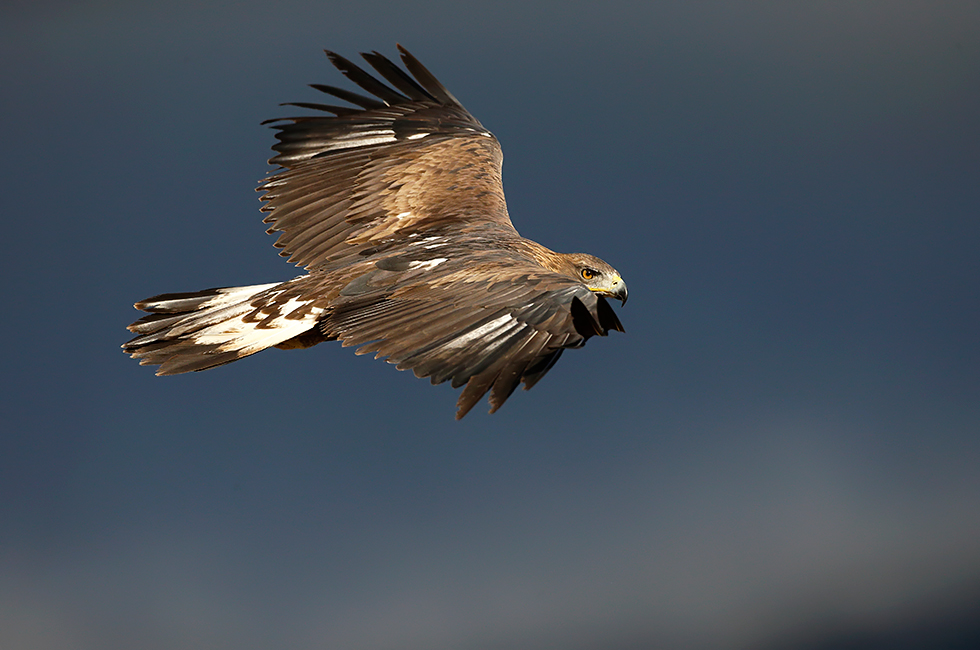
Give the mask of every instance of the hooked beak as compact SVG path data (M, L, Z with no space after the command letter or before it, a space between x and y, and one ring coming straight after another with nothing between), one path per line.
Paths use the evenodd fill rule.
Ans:
M628 297L628 292L626 284L619 275L614 278L609 289L601 292L601 295L612 298L619 299L624 306Z
M620 276L615 276L609 284L601 288L598 287L590 288L591 291L605 297L619 299L624 306L628 297L628 293L626 284Z
M628 296L628 292L626 284L624 281L620 280L618 286L612 294L611 292L611 297L621 300L621 304L624 305L626 304Z

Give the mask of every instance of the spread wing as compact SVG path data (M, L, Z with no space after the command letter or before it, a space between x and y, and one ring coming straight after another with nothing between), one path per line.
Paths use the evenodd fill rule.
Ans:
M139 335L123 347L143 363L160 364L161 375L213 368L270 347L304 347L337 338L361 354L370 352L435 383L450 381L454 387L466 386L459 398L457 418L461 418L489 391L492 411L498 409L522 380L528 389L546 374L565 349L582 346L589 337L623 329L608 302L583 284L568 258L520 237L509 220L501 184L501 151L497 141L410 53L399 47L407 72L376 52L362 56L387 84L330 51L330 61L370 96L322 84L313 87L353 106L295 103L318 114L273 120L279 142L270 162L282 168L260 185L271 233L279 233L276 245L293 263L307 267L309 274L279 284L220 288L185 294L163 294L136 304L150 314L129 327Z
M275 121L278 141L271 162L284 168L261 185L270 231L280 233L276 245L290 261L311 271L269 302L256 301L254 319L294 318L297 303L318 311L317 331L324 337L359 347L358 354L372 353L435 383L450 381L454 387L466 386L458 400L458 419L489 391L492 410L496 410L522 381L528 389L546 374L566 348L581 347L589 337L623 329L609 304L575 279L557 271L559 256L519 236L508 217L501 181L502 155L498 141L409 53L399 46L406 72L376 52L362 56L391 87L332 51L327 53L332 63L371 97L323 84L313 88L355 105L296 104L326 114Z
M272 120L279 142L273 148L278 154L269 161L284 168L261 184L270 233L280 233L275 245L295 264L311 269L343 265L372 247L401 240L450 225L461 233L471 226L492 226L517 236L507 213L501 179L502 155L498 141L410 53L398 46L409 74L378 53L361 55L394 89L339 55L327 52L332 63L372 97L317 83L312 87L356 106L350 107L313 103L292 104L328 114Z
M374 353L403 369L411 369L419 377L429 377L434 385L449 380L454 387L466 386L458 400L457 418L461 418L489 391L492 412L498 409L523 380L527 390L540 380L560 357L564 349L582 347L589 337L623 329L608 302L571 278L544 270L519 254L465 239L448 242L427 251L417 246L387 253L387 257L362 262L358 268L343 270L346 281L337 282L338 274L313 275L302 278L293 292L283 293L277 301L294 305L316 295L322 301L310 304L325 307L325 315L317 325L325 338L342 340L344 346L359 346L357 354Z

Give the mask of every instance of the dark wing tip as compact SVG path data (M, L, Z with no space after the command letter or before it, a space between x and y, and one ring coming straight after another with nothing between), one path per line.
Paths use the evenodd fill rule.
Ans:
M349 79L363 89L382 100L386 105L392 105L410 101L407 97L386 85L343 56L329 50L324 50L331 63Z
M462 107L461 103L452 94L427 68L405 48L400 44L396 44L403 62L405 66L427 93L431 95L443 104L449 105L453 105Z
M376 51L369 53L362 53L361 56L386 80L398 90L414 101L421 102L438 102L438 100L407 73L383 55Z

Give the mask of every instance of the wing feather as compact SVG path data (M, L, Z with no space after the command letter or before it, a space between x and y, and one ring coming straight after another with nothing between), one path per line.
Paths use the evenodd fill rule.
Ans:
M379 98L387 105L395 105L407 102L408 98L395 91L366 72L348 59L332 51L324 50L333 65L352 81L363 89Z
M489 401L491 406L490 413L496 412L513 392L524 377L526 369L540 356L541 352L553 337L546 333L534 331L532 336L526 339L521 345L510 351L507 364L502 368L492 384ZM462 417L458 413L456 417Z
M349 90L334 86L325 84L309 84L309 86L319 91L324 93L351 103L364 109L379 109L385 106L384 102L379 101ZM294 119L292 118L277 118L280 119Z
M135 305L151 313L130 326L139 336L126 346L142 363L161 364L158 375L200 370L235 360L266 347L308 347L322 341L338 340L422 377L459 388L457 418L463 417L488 391L491 412L498 410L521 382L529 390L551 369L565 349L581 347L590 337L624 329L608 303L582 283L568 258L520 237L509 219L501 179L502 154L499 143L415 57L399 45L402 67L375 51L361 55L380 79L340 55L327 51L330 62L365 94L326 84L312 84L312 88L352 106L300 101L287 104L315 114L269 120L277 139L270 163L280 167L260 184L266 223L281 254L310 272L287 283L158 296Z
M530 366L525 369L523 377L525 386L525 390L529 390L544 377L551 368L555 365L565 349L560 342L556 342L553 351L546 355L538 356Z
M419 81L422 86L442 104L449 105L461 106L460 102L427 69L410 53L400 45L397 45L402 60L411 74Z
M602 299L571 278L546 272L518 253L497 251L494 263L473 264L474 252L463 246L439 254L438 263L424 271L412 255L434 255L417 246L403 246L364 266L350 282L317 280L344 286L318 325L324 337L338 339L346 346L358 346L358 354L370 353L420 377L428 377L433 384L449 382L455 387L467 386L459 397L457 417L461 417L489 391L491 409L498 409L522 381L528 389L546 374L565 347L581 347L590 336L606 333L599 312Z
M260 184L269 233L278 233L276 245L291 262L311 270L386 242L396 241L450 225L461 231L493 224L517 238L508 215L500 176L502 157L498 141L414 58L400 47L406 71L376 52L362 55L372 68L395 88L390 87L348 59L327 51L330 62L371 97L323 83L312 87L360 107L352 109L310 102L293 102L302 107L320 111L320 115L283 118L272 123L278 141L270 162L283 168Z
M456 418L460 419L500 380L500 376L503 370L510 365L515 365L515 359L510 355L500 354L488 357L478 366L473 368L471 377L467 380L466 385L457 402L457 411ZM522 348L533 335L533 331L512 341L512 347ZM514 388L506 389L509 382L504 381L498 394L498 398L504 391L508 397ZM495 412L502 402L491 405L491 412ZM519 376L514 384L519 383Z
M415 102L439 101L413 79L388 59L376 51L370 53L362 53L362 57L380 74L399 90Z

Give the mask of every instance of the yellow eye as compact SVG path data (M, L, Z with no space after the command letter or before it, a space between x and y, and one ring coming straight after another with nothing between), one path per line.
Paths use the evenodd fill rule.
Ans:
M598 274L595 270L588 268L584 268L581 272L582 278L586 280L591 280Z

